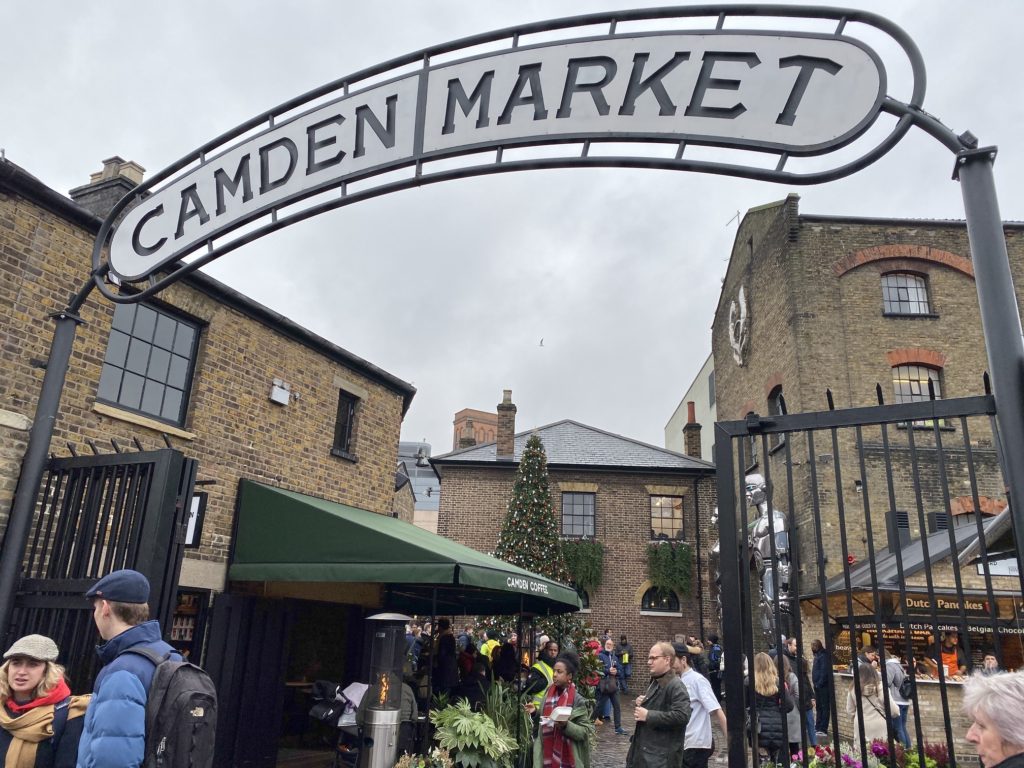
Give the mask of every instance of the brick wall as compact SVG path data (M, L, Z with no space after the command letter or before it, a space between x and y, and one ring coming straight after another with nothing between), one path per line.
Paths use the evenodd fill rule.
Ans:
M96 410L95 397L113 311L112 305L94 294L84 307L51 450L66 456L68 441L84 452L87 438L108 450L112 438L127 447L135 437L148 449L163 447L163 431L174 447L199 460L199 479L212 481L201 548L188 551L182 582L221 589L231 533L237 483L243 477L390 515L394 499L394 476L403 404L403 395L188 285L179 283L160 294L166 304L204 323L185 430L148 427L129 421L130 414L109 415ZM63 307L88 275L93 235L23 197L0 192L0 359L5 369L0 381L0 516L8 513L43 372L38 364L47 358L53 327L46 314ZM340 385L361 393L354 430L355 462L330 455ZM282 408L267 398L273 378L285 379L300 397ZM213 568L194 569L196 560L212 563Z
M602 584L590 596L590 613L586 616L596 633L610 627L615 637L626 633L639 658L655 641L700 632L700 612L703 606L706 634L717 630L705 551L713 539L708 520L716 501L714 478L666 474L645 474L552 470L549 478L556 511L560 513L561 490L595 490L595 536L605 547ZM653 491L659 495L676 495L670 489L684 496L684 538L695 548L699 525L702 550L700 554L700 591L694 578L690 596L680 596L681 616L641 614L640 599L648 586L646 549L650 541L650 500ZM494 551L512 490L516 468L472 468L447 465L442 468L442 486L438 533L482 552ZM633 673L644 679L643 664Z

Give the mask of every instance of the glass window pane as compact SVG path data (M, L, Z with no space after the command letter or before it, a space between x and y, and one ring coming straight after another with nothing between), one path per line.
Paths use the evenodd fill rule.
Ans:
M119 367L124 367L129 344L129 336L124 333L112 329L109 339L105 362L110 363Z
M133 322L135 315L136 305L132 304L120 304L115 307L112 323L112 327L125 333L131 333Z
M166 383L173 387L184 389L187 378L189 363L188 359L177 355L171 355L169 370L166 379Z
M126 407L138 410L140 406L145 379L135 374L126 372L123 380L119 402Z
M149 353L151 348L149 344L133 338L130 343L129 350L125 367L130 371L141 374L145 374L148 366Z
M132 331L133 337L141 339L147 342L152 341L153 335L155 329L157 314L153 309L145 306L139 306L137 310L135 324Z
M122 374L121 369L115 367L104 363L97 393L99 399L113 402L117 402L121 382Z
M155 345L167 350L172 349L173 342L175 333L175 329L178 324L175 320L165 314L160 314L158 318L153 341Z
M162 382L166 381L171 355L168 351L157 347L153 347L151 352L147 375L148 378Z
M142 411L160 416L164 390L165 388L163 384L152 380L147 380L145 384L141 406Z
M165 392L163 405L161 413L162 418L181 423L182 418L181 410L183 399L183 391L171 387L167 387Z
M178 354L187 357L191 357L193 350L193 345L195 338L195 329L182 323L178 323L177 331L175 337L173 351Z

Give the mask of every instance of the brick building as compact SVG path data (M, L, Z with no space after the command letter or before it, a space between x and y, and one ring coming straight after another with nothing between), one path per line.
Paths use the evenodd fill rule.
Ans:
M442 481L438 533L484 552L494 551L505 515L521 453L531 433L541 437L547 457L552 497L565 539L592 538L604 545L602 581L597 589L582 595L591 626L598 632L610 628L616 635L626 634L636 649L646 649L656 640L703 632L711 605L705 566L709 515L715 504L714 467L709 463L568 420L515 433L516 408L507 389L498 410L496 441L465 448L430 459ZM647 577L647 549L651 542L684 541L693 549L695 574L690 594L659 597ZM699 452L699 426L689 439Z
M718 420L742 420L750 411L765 416L827 410L826 389L838 410L903 402L982 395L987 359L965 222L809 215L799 212L799 196L791 194L784 200L749 210L740 224L713 324L713 356ZM816 565L823 556L831 617L846 616L851 595L843 576L844 563L852 562L854 613L869 614L874 598L882 600L884 616L892 613L901 585L916 599L915 607L931 609L932 589L947 596L937 621L959 624L962 607L985 590L976 558L977 515L986 526L989 545L1008 532L1005 491L989 419L892 423L885 434L868 427L858 439L853 429L839 430L834 444L825 429L811 451L806 432L772 436L742 444L744 470L774 477L775 506L788 515L787 472L793 477L792 509L795 514L802 571L795 574L796 591L805 597L816 592ZM1024 224L1008 223L1004 228L1019 304L1024 283ZM1001 642L1007 663L1020 664L1019 642L981 631L970 634L972 656L979 661L983 650ZM993 569L992 583L1002 619L1016 614L1009 598L1021 590L1018 576ZM855 636L833 623L836 662L846 663L854 645L880 640L861 623ZM924 685L926 724L937 742L942 715L937 692ZM822 621L813 599L801 602L806 641L823 635ZM931 618L913 635L914 653L928 658L933 636ZM813 538L816 505L823 534L820 554ZM973 471L980 503L978 511L970 494ZM897 550L907 571L899 579L895 566ZM929 546L930 568L922 559L923 540ZM950 556L949 535L955 537L957 552Z

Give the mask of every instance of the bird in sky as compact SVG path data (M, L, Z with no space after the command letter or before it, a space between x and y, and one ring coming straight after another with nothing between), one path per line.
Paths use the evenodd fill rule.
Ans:
M544 341L543 336L540 340L539 345L541 347L545 346L544 345Z

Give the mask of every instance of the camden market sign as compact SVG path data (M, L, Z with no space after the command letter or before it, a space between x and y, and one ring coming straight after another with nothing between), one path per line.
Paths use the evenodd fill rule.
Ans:
M850 173L886 151L894 140L872 147L861 160L832 170L798 174L784 168L790 159L827 154L863 136L887 105L886 65L872 47L843 31L851 20L884 32L901 45L915 75L911 101L924 94L916 51L900 30L881 18L864 12L777 6L672 8L577 17L488 34L421 51L337 81L245 123L157 175L114 209L97 239L93 265L128 283L145 280L190 254L205 248L186 272L261 235L329 209L389 191L460 176L530 168L593 165L677 168L808 184ZM835 18L835 28L821 33L725 29L726 18L755 16ZM688 144L761 152L770 162L759 166L705 161L686 155ZM594 142L676 145L675 157L590 155ZM619 23L672 19L692 28L696 16L711 16L712 29L618 31ZM566 146L564 158L510 162L501 156L504 150L544 144ZM528 44L529 34L566 29L568 39ZM476 156L457 170L434 171L437 161ZM501 45L498 51L469 54L484 43ZM891 134L897 139L908 126L899 121ZM233 231L256 222L243 236L231 238ZM108 263L103 266L100 251L109 243ZM593 34L595 22L607 25L604 34ZM404 178L379 179L405 169Z

